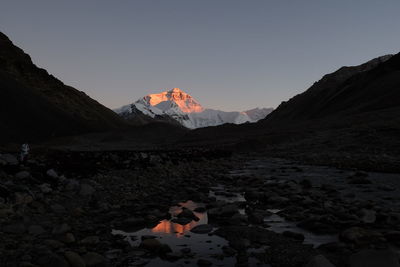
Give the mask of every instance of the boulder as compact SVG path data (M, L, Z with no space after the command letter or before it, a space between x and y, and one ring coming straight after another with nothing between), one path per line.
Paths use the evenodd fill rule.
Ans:
M85 262L79 254L75 252L71 251L68 251L64 253L64 257L65 257L70 266L71 267L86 267L86 263Z
M399 258L394 252L387 250L363 250L350 256L349 262L348 266L353 267L400 267Z
M212 231L213 229L213 227L211 225L207 224L200 224L202 225L198 225L191 229L190 231L197 234L206 234Z
M327 258L322 255L316 255L318 256L314 256L307 264L306 267L335 267Z

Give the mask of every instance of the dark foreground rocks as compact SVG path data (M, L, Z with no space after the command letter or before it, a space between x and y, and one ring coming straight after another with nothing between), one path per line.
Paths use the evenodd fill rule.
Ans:
M261 162L244 156L227 158L227 154L191 152L180 152L135 153L93 152L34 156L25 164L19 164L15 155L9 154L0 156L0 266L144 266L157 257L166 262L188 262L202 266L215 265L212 261L198 256L187 246L176 251L163 241L151 236L133 236L132 240L138 239L139 246L133 246L125 236L111 233L113 229L132 232L145 228L154 228L160 221L172 219L168 209L177 203L192 200L203 205L194 209L183 208L172 220L183 227L199 221L199 213L207 214L208 221L192 228L187 235L220 236L229 243L212 254L217 259L234 258L237 266L248 266L250 258L256 258L260 264L275 266L372 266L398 266L399 258L393 251L400 246L400 210L399 187L395 178L377 181L373 174L352 170L318 169L275 159L265 159ZM271 231L271 225L264 219L278 215L294 225L313 233L330 234L338 238L333 242L316 246L304 243L308 236L291 229L278 233Z

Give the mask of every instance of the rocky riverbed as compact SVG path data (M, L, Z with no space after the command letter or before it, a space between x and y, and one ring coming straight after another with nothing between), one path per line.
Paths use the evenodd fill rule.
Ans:
M376 266L399 266L400 226L400 175L368 172L305 165L287 160L245 155L232 155L225 151L201 150L163 151L74 152L62 151L32 155L26 163L20 165L15 154L0 153L0 266L231 266L349 266L353 267Z

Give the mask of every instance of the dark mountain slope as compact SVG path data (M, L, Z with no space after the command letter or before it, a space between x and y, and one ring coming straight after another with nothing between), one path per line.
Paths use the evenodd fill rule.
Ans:
M303 93L294 97L288 101L283 103L261 123L270 123L279 124L332 117L349 116L364 112L368 112L391 107L400 106L400 73L400 54L392 57L386 56L375 59L359 66L351 67L344 67L333 73L326 75L309 89Z
M120 128L126 125L115 113L89 97L84 93L64 84L46 71L34 65L29 56L13 44L4 34L0 33L0 137L3 142L11 141L34 140L57 136L76 134L94 131L100 131Z

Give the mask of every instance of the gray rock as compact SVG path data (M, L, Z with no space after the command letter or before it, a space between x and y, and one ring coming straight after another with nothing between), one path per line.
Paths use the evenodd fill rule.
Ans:
M304 241L305 238L303 234L290 231L285 231L281 234L283 234L283 236L293 239L301 241Z
M79 193L80 196L89 196L93 194L96 190L90 185L86 184L81 184L80 190Z
M38 260L37 262L39 266L44 267L56 267L54 266L61 267L69 267L69 265L67 261L62 257L54 253L52 253L50 254L41 256Z
M52 233L54 235L58 235L66 233L70 231L71 229L72 228L68 225L69 224L63 223L59 225L58 225L53 228Z
M307 267L336 267L331 262L322 255L319 255L315 256L310 260L306 266Z
M388 250L364 250L350 256L349 263L349 267L400 267L399 259L397 255L393 252Z
M206 234L212 231L213 229L213 227L211 225L207 224L200 224L202 225L198 225L191 229L190 231L197 234Z
M42 183L44 184L39 185L39 190L40 188L41 192L45 194L53 192L52 191L52 189L50 185L46 183Z
M95 245L99 243L100 242L100 238L97 236L89 236L85 238L80 241L81 244L86 245Z
M142 241L139 247L147 250L154 253L167 253L172 251L170 247L168 245L164 244L163 244L156 239L146 239Z
M67 213L66 212L66 210L62 205L58 204L54 204L50 206L51 210L56 213L59 214Z
M62 241L64 243L69 244L74 243L76 241L75 236L71 233L66 233L59 238L61 242Z
M26 179L32 176L31 175L28 171L21 171L15 174L15 178L19 179L23 180L21 179Z
M79 254L75 252L71 251L68 251L64 253L64 256L68 262L70 266L71 267L86 267L86 263L85 262Z
M14 155L10 154L2 154L4 155L0 155L0 158L8 164L11 165L18 165L19 161L18 160Z
M182 225L186 225L189 224L192 220L191 218L182 217L180 218L175 218L171 220L174 224L175 223Z
M58 179L59 177L59 176L55 170L54 169L50 169L46 172L47 176L48 176L54 179Z
M19 222L15 222L17 223L14 223L7 225L3 227L3 232L13 234L22 234L26 232L26 228L23 223Z
M42 226L38 225L30 225L28 229L28 233L32 235L38 235L42 234L46 232L44 228Z
M212 262L209 261L204 259L200 259L197 261L197 265L203 267L212 266Z
M376 212L372 210L366 209L362 209L361 212L361 221L368 224L373 223L376 221Z
M101 255L97 253L91 252L87 252L83 257L83 259L86 264L86 266L90 267L93 266L100 266L106 263L106 259Z
M358 244L365 244L374 243L378 241L380 241L383 236L381 233L366 229L358 227L352 227L348 229L347 229L341 233L340 233L339 237L341 241L348 242Z
M177 215L178 218L187 218L198 221L199 219L192 211L186 208L182 208L182 212Z

